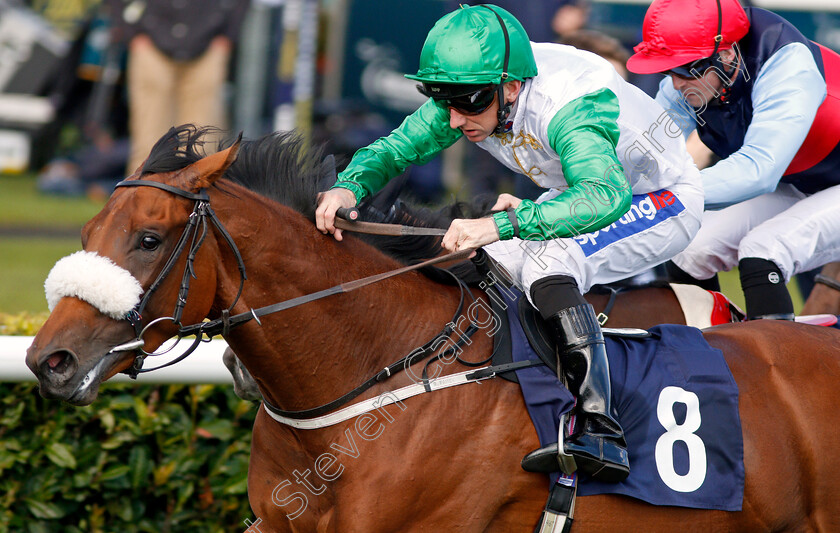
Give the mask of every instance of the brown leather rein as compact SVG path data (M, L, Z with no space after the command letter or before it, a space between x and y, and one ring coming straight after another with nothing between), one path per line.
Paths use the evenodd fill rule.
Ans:
M352 221L341 218L335 218L335 227L340 229L362 233L389 236L444 236L447 230L444 229L409 226L394 224L376 223L360 221Z

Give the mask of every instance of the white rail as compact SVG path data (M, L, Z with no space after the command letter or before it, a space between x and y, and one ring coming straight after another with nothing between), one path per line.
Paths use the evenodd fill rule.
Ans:
M184 360L170 367L140 375L135 382L139 384L161 384L168 383L191 384L232 384L232 378L222 361L222 355L227 345L223 340L213 340L208 343L202 343L195 352ZM0 336L0 382L36 382L35 376L25 364L26 351L32 342L33 337L21 336ZM146 359L146 367L153 367L171 360L173 356L160 356ZM132 381L128 376L121 374L108 381L119 382ZM181 354L182 346L177 346L174 351ZM182 342L184 348L190 343L186 340Z

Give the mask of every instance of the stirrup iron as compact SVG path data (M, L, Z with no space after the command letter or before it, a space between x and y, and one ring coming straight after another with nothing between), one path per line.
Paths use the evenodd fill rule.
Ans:
M553 473L559 471L567 475L572 475L577 469L575 458L572 455L565 453L564 444L564 430L568 413L561 416L559 433L557 442L535 450L529 453L522 459L521 464L523 470L536 473Z

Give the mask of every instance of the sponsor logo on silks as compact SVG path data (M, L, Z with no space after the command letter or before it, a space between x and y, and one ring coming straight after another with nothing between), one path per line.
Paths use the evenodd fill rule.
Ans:
M633 196L631 206L627 213L611 225L589 233L582 234L574 238L581 247L587 257L613 243L646 230L684 211L685 207L674 194L666 189Z

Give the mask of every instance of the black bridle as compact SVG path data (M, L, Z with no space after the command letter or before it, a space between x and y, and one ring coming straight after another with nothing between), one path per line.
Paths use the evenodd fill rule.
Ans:
M232 238L210 206L210 199L205 189L193 193L163 183L146 180L133 180L117 182L115 188L144 186L157 188L182 197L196 201L186 225L173 251L155 280L144 293L140 301L126 317L135 331L136 339L128 344L133 345L136 355L134 364L124 372L135 380L138 374L166 367L179 362L195 351L206 334L208 342L216 333L202 330L203 323L186 328L181 325L181 318L190 286L191 279L196 278L194 263L198 251L207 236L208 220L215 226L230 248L236 258L240 274L240 282L237 294L230 306L222 312L223 318L228 317L241 296L247 275L243 259ZM142 350L144 332L154 323L168 319L179 326L178 334L179 339L192 334L196 335L196 340L188 350L177 358L163 365L147 369L142 369L145 358L151 354ZM189 244L189 250L176 303L172 316L157 319L143 328L142 324L142 314L150 298L169 274ZM193 333L185 332L194 328L198 329ZM114 351L126 345L116 347Z
M179 240L158 276L135 307L126 317L134 328L136 336L134 340L113 348L110 353L132 350L136 353L134 364L124 372L135 380L138 374L163 368L179 362L195 351L200 343L209 341L213 336L220 334L224 336L233 328L265 315L294 307L331 295L345 293L394 276L438 263L467 258L475 250L467 249L383 273L337 285L327 289L235 315L229 315L240 298L247 278L243 259L232 238L210 206L210 198L204 188L195 194L160 182L144 180L120 181L115 187L150 186L195 201L195 205ZM207 218L216 227L236 257L240 273L240 283L238 293L232 304L222 312L220 318L183 327L180 322L188 294L191 278L196 278L194 267L195 257L207 234ZM460 300L452 320L437 334L425 344L382 370L348 393L333 401L318 407L301 411L284 411L263 400L268 409L282 416L301 419L324 414L346 403L371 387L435 353L442 339L449 339L448 348L427 363L426 368L434 360L455 355L455 359L468 366L483 364L463 361L456 354L479 328L472 322L465 332L457 331L455 325L462 313L466 294L475 302L474 297L464 283L451 272L443 270L454 278L460 290ZM162 320L170 320L180 327L177 333L178 341L194 334L195 339L187 351L171 361L157 367L142 369L145 358L153 354L143 351L143 335L150 326ZM173 316L158 318L142 327L142 312L153 293L172 270L179 257L187 248L189 242L189 251ZM428 383L425 367L422 380ZM456 341L450 338L454 333L458 333Z

